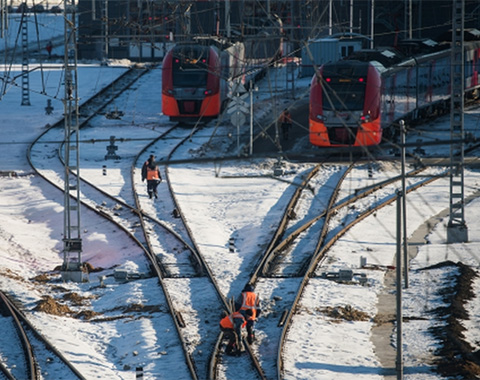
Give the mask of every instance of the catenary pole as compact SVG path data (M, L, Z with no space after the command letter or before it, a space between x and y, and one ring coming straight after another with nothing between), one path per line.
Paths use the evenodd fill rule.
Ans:
M449 221L447 227L447 243L458 243L468 241L468 229L465 222L464 209L464 97L464 30L465 8L465 0L453 0L451 63L451 107L450 111L451 115L450 121L451 125L451 129L450 133L452 141L462 141L459 143L451 143L450 148L450 210Z
M401 221L402 217L402 199L405 195L401 191L397 191L397 210L396 253L396 333L396 364L397 380L403 380L403 373L402 332L402 321L403 317L402 312L402 273L401 266L402 268L401 257L402 225Z
M403 235L402 244L404 260L404 278L405 288L408 288L408 271L409 267L408 258L407 230L407 219L406 196L406 149L405 145L406 133L405 124L404 120L400 120L399 124L401 131L400 130L401 138L401 160L402 182L402 223Z

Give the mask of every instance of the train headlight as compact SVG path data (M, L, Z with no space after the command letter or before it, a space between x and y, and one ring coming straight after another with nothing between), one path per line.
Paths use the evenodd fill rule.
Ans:
M325 122L327 119L327 117L323 115L317 115L316 118L321 121Z
M363 115L360 117L360 121L363 122L369 122L371 119L371 117L368 113L367 115Z
M204 95L211 95L212 94L212 90L208 89L204 91Z

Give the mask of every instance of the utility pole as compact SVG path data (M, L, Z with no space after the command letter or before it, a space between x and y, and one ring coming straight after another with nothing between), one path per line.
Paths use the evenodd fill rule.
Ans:
M349 12L350 16L349 25L349 30L352 35L353 31L353 11L354 9L353 0L350 0L350 5Z
M65 96L63 100L64 105L65 131L64 159L65 163L64 186L64 229L63 246L64 260L62 267L62 277L64 281L84 282L83 262L81 257L82 247L80 216L80 189L79 134L78 111L77 65L76 32L76 23L75 0L65 0L64 19L65 32L64 37L64 63L65 67L64 80Z
M22 8L21 24L22 40L22 97L21 106L31 106L30 100L29 81L29 74L28 41L28 27L27 16L24 8Z
M103 49L104 57L104 61L105 63L108 59L109 55L109 31L108 27L109 23L108 0L104 0L101 4L102 8L103 6L102 15L104 20L103 25L104 39L104 51Z
M374 47L374 32L375 14L375 1L373 0L371 0L371 5L370 24L370 29L371 27L370 34L371 35L370 48L373 49Z
M464 29L465 7L464 0L453 0L452 36L451 55L451 116L450 120L451 124L451 132L450 137L452 141L460 141L462 142L450 145L450 216L447 228L447 243L455 243L468 241L468 229L465 222L464 213L464 108Z
M225 20L226 36L229 41L231 37L231 31L230 12L230 0L225 0Z
M406 195L400 191L397 191L397 214L396 233L397 237L396 248L396 333L397 331L396 338L397 338L396 345L396 366L397 380L403 380L403 352L402 325L403 321L402 304L402 278L401 263L402 231L402 198Z
M330 0L329 3L329 18L328 35L332 35L333 33L333 0Z
M405 146L406 138L406 134L405 123L403 119L399 123L400 127L401 141L402 150L401 148L401 159L402 181L402 233L403 237L402 242L404 262L404 278L405 288L408 288L409 284L408 278L409 272L408 252L407 231L407 223L406 190L406 150Z
M4 39L5 35L5 30L8 29L8 6L6 2L8 0L0 0L0 38Z

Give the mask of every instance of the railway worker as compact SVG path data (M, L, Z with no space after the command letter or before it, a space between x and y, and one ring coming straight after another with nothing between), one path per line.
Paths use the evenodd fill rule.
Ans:
M246 327L247 331L247 340L249 344L252 344L255 338L254 327L255 321L260 315L261 311L260 304L260 300L258 296L254 291L252 284L247 284L243 289L241 294L237 300L235 305L238 310L242 313L247 321Z
M143 164L142 169L142 182L147 180L147 190L150 200L154 196L158 199L157 189L158 185L162 182L162 178L158 166L155 161L155 157L152 153L147 161Z
M237 311L233 313L225 316L220 322L220 329L225 335L228 340L227 346L225 352L227 355L236 356L240 355L243 350L242 337L242 329L246 326L247 322L243 314Z
M289 136L289 130L290 130L292 126L292 122L291 115L288 109L284 109L280 117L280 121L282 132L283 138L284 140L288 140Z
M53 46L52 41L49 41L46 46L46 49L48 54L48 58L51 58L51 54Z

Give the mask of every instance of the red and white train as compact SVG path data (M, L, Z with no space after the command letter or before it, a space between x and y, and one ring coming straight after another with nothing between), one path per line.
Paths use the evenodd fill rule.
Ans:
M372 146L380 144L384 135L391 136L395 124L402 118L407 124L418 119L447 112L450 108L451 74L451 49L445 49L413 57L387 67L374 59L346 60L324 64L314 76L311 82L309 113L309 138L313 145L323 147ZM480 55L480 42L465 42L464 67L464 82L465 96L476 96L479 87Z
M251 79L255 81L273 61L280 54L281 40L274 39L265 41L253 41L237 42L226 47L219 43L215 45L213 41L203 41L203 44L195 43L177 44L164 57L162 69L162 112L172 120L185 123L205 123L219 116L228 100L229 86L236 81L248 86ZM268 53L259 56L259 49Z
M163 60L162 75L162 111L164 115L169 116L171 120L183 122L206 122L218 116L221 111L227 96L227 85L226 76L232 75L224 73L225 64L222 65L221 52L213 46L205 46L197 44L188 44L184 45L177 45L168 52ZM235 63L227 66L233 70L237 67Z

